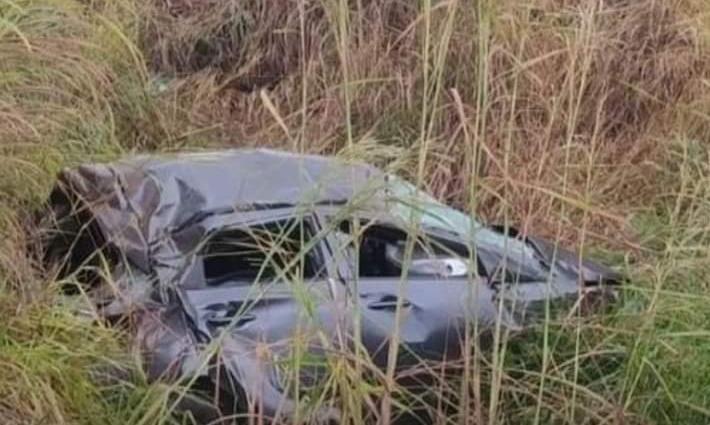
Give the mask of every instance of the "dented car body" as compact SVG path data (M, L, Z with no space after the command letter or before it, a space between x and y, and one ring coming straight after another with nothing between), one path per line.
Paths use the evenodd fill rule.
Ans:
M461 355L466 334L473 326L483 334L497 325L519 330L534 322L547 301L579 300L591 293L611 293L621 279L617 273L544 240L500 228L484 226L470 216L441 204L402 180L363 164L345 163L337 159L264 150L231 150L207 153L135 157L114 163L86 165L63 171L49 200L53 221L45 246L45 262L59 265L60 273L86 285L98 311L106 318L130 317L145 356L148 375L154 379L174 379L197 375L229 397L216 410L256 409L266 417L289 417L298 406L276 362L293 353L296 344L313 355L327 355L361 346L378 367L385 368L394 331L402 348L397 365L401 369L422 361L436 361ZM338 419L336 407L320 409L318 416ZM306 366L298 379L315 379Z

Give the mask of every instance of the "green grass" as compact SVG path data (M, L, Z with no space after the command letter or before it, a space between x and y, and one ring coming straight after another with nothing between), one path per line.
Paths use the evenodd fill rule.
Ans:
M499 328L491 351L471 350L453 379L438 380L428 393L437 423L496 424L524 423L701 424L710 422L710 144L710 16L701 0L596 2L578 1L298 1L286 9L279 0L261 0L240 5L226 0L210 0L206 9L187 1L81 0L0 0L0 365L0 422L12 424L77 423L190 423L173 412L175 395L184 393L181 384L146 383L124 331L87 321L38 270L25 250L36 230L30 213L42 205L60 168L84 162L109 160L131 152L191 150L208 147L265 146L365 159L403 175L440 198L492 222L503 223L554 239L621 268L632 278L619 303L608 314L590 317L560 317L552 312L544 324L515 339ZM300 356L297 343L287 369L322 362L329 378L302 402L300 418L306 423L314 406L334 404L342 408L345 423L362 423L413 404L412 396L393 384L396 370L376 371L363 354L315 359ZM102 371L122 369L121 379L101 379Z

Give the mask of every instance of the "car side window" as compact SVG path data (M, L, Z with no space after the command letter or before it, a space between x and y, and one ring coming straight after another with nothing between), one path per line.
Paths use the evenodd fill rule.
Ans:
M309 244L313 231L309 222L291 219L244 227L230 228L218 232L210 238L201 250L200 259L205 281L210 286L226 284L237 285L249 285L256 282L269 282L280 278L289 279L313 279L325 274L316 246Z
M335 232L337 242L336 255L345 263L348 274L352 277L356 274L361 278L399 278L406 266L408 277L445 277L468 276L470 260L467 247L463 244L424 235L417 235L409 263L405 266L408 231L389 224L380 224L375 222L346 220L339 223ZM473 261L475 269L471 272L476 275L480 269L476 261Z

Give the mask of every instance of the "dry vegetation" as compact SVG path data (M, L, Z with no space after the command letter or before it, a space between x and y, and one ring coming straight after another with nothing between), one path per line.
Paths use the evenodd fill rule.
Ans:
M222 145L272 145L330 154L365 143L386 147L377 153L418 162L420 147L427 146L423 179L434 193L461 206L470 203L470 182L474 179L484 192L476 197L479 212L496 219L508 208L514 220L540 232L556 227L560 198L570 197L607 214L592 214L593 229L608 239L623 230L624 214L633 208L647 205L670 141L678 137L702 139L707 133L707 118L699 107L707 100L708 57L703 1L634 1L440 2L427 7L404 1L353 1L346 17L339 2L295 2L286 8L278 1L233 2L217 0L208 2L150 2L142 40L149 68L164 82L168 95L188 116L194 128L210 131L208 139ZM471 169L471 156L478 156L479 167Z
M454 0L446 1L370 0L0 0L0 276L3 286L0 305L0 421L7 423L160 423L172 421L164 395L172 389L141 383L139 378L105 387L86 371L91 364L131 365L114 345L119 336L73 317L24 252L33 231L28 212L38 207L59 167L136 151L166 151L228 146L266 146L364 159L406 175L446 201L492 221L511 223L526 231L560 239L568 246L598 253L628 272L633 280L621 306L611 317L549 324L522 343L505 342L483 363L482 377L438 392L461 404L476 399L468 413L449 419L463 423L707 423L710 419L710 285L706 273L710 268L710 6L707 0Z

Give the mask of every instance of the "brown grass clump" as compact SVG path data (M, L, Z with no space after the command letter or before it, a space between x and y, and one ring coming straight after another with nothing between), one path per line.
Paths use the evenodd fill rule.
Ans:
M411 41L412 28L408 28L416 19L416 11L406 2L362 2L349 18L347 33L342 36L337 32L340 11L337 5L318 2L294 2L287 8L279 1L248 4L217 0L212 8L201 2L182 2L175 12L176 3L154 2L148 7L145 38L151 65L155 72L172 75L171 86L189 106L197 122L218 127L220 138L235 144L243 144L258 137L260 145L279 144L273 141L300 137L309 150L327 144L341 133L345 116L341 99L344 74L352 81L353 114L376 121L380 110L395 101L405 100L411 82L400 81L401 76L409 79L413 75L388 76L388 72L411 74L415 67L411 55L404 61L401 36ZM295 134L287 134L274 121L273 112L266 108L259 89L268 89L267 97L273 100L275 108ZM199 46L208 44L209 59L200 59ZM224 34L224 25L241 28L240 33ZM397 99L384 95L385 91L404 92ZM205 14L223 19L203 19ZM342 46L348 50L341 55Z
M424 14L407 1L363 1L351 3L346 13L337 3L316 1L290 2L288 8L279 2L240 2L213 0L206 2L150 1L144 40L153 72L171 74L170 87L190 111L195 123L207 127L222 141L233 145L258 144L333 153L348 143L368 140L410 153L424 142L430 152L425 181L438 196L461 206L468 205L472 169L467 165L476 151L481 165L475 168L478 212L496 221L507 215L519 226L554 236L561 201L578 220L586 213L596 236L630 243L631 235L625 233L626 214L653 194L654 164L662 160L663 143L679 131L677 123L692 112L680 106L708 98L700 87L709 64L698 23L687 16L700 16L699 6L688 1L514 1L473 3L464 1L438 4ZM574 225L565 225L566 239L578 239ZM498 196L505 191L505 204Z
M499 100L494 102L494 116L507 118L509 126L491 122L492 133L488 137L500 157L509 141L513 194L511 205L519 219L531 218L546 228L559 221L555 213L555 198L570 197L584 204L597 206L598 210L591 214L595 230L609 237L623 230L623 211L642 204L653 194L654 166L667 147L662 143L680 130L675 122L667 119L667 113L677 108L688 87L704 77L709 62L707 53L701 50L697 31L676 11L685 9L685 2L665 2L649 1L583 2L543 2L533 9L518 8L513 11L527 16L512 19L500 26L510 32L492 43L493 82L491 90ZM505 178L501 170L492 169L488 177L496 187L501 187Z

